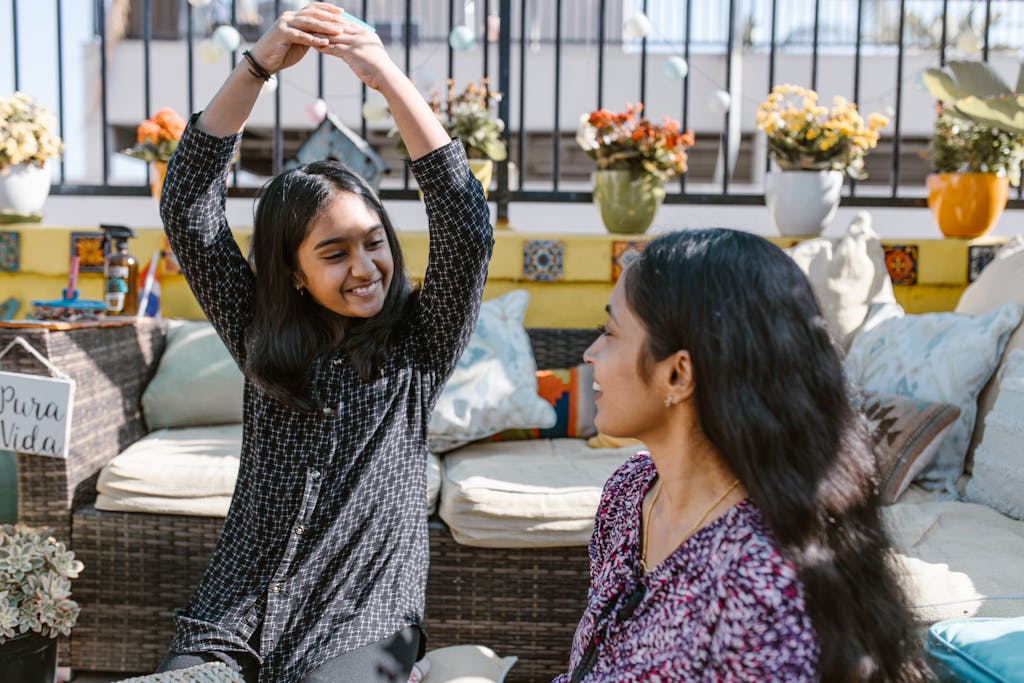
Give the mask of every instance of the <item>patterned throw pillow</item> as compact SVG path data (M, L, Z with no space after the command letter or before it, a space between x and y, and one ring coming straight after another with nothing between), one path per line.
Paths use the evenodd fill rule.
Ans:
M538 395L535 360L529 338L523 324L529 297L525 290L517 290L483 302L474 332L453 373L442 391L431 417L428 436L428 448L432 453L439 454L508 429L530 429L549 428L555 424L556 416L553 407Z
M944 437L959 415L961 410L953 404L927 402L895 395L864 392L853 397L854 406L864 418L874 447L877 460L881 503L887 505L895 503L918 474L935 456Z
M844 368L850 383L869 391L899 395L924 401L952 403L960 408L960 415L941 444L932 462L922 470L917 482L931 490L943 489L956 493L955 482L962 472L976 414L978 394L992 374L1001 357L1009 336L1019 323L1024 310L1020 304L1009 303L977 316L953 313L931 313L894 318L855 336L844 362Z
M555 424L549 428L520 429L506 430L498 434L485 438L486 442L495 442L534 439L567 438L588 438L597 433L594 423L596 412L594 397L592 368L584 363L571 368L537 370L536 374L538 395L554 408L556 419Z

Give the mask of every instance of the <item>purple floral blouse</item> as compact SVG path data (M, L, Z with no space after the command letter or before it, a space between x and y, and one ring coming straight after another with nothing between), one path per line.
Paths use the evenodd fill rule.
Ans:
M746 499L694 534L652 571L637 580L642 502L657 473L649 455L642 452L629 459L611 477L604 488L589 549L591 578L588 604L576 631L570 659L570 672L577 668L588 643L610 623L595 664L585 683L626 683L644 681L816 681L817 639L803 600L803 588L792 564L782 557L757 507ZM617 623L615 616L639 582L644 586L643 597L631 615ZM618 604L601 624L595 623L610 600ZM562 674L552 683L568 683L569 674Z

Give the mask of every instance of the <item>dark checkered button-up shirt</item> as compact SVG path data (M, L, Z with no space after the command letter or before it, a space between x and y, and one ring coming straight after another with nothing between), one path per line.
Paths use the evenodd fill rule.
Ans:
M429 263L407 334L392 350L375 379L364 382L341 350L314 365L314 388L326 409L321 415L298 412L264 394L248 380L245 386L242 449L237 484L218 547L191 601L177 616L171 649L180 652L218 651L247 654L261 660L260 681L292 682L337 655L386 637L409 625L421 626L429 554L425 504L426 438L431 409L473 331L493 244L488 209L479 184L471 175L461 143L455 141L409 164L424 194L430 233ZM186 279L209 319L240 365L245 356L244 332L253 313L253 273L230 233L225 216L225 180L238 137L214 138L196 129L192 120L168 168L161 206L162 220Z

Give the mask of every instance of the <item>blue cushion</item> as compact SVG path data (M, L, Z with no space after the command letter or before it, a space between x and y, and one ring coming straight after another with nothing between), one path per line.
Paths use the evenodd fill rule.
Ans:
M964 681L994 683L1009 683L1013 681L1024 681L1024 617L1014 618L975 618L940 621L930 627L927 636L925 649L929 662L940 681Z

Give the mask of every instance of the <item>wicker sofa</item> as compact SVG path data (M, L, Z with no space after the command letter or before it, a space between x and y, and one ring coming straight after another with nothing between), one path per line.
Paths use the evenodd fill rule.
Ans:
M187 601L215 547L223 522L222 518L103 511L95 509L96 478L104 465L147 433L139 403L143 390L155 372L165 344L166 323L146 320L133 324L73 327L66 329L0 328L0 347L19 335L77 382L69 457L65 460L18 454L19 519L29 524L51 526L71 544L87 569L74 584L74 596L83 609L71 639L70 662L73 669L136 672L152 670L164 655L171 635L171 613ZM483 643L500 653L515 653L519 658L507 681L544 681L565 667L571 639L587 594L588 562L585 547L525 548L485 548L456 544L444 523L434 516L430 523L431 565L428 579L426 617L431 648L468 643ZM596 333L592 330L528 329L538 367L567 367L576 364ZM14 349L4 359L5 370L44 375L45 369L24 350Z
M147 433L139 403L166 346L166 324L145 320L131 325L61 329L0 329L0 347L19 334L58 367L77 380L73 436L67 461L18 455L19 515L26 522L51 526L70 541L87 568L73 588L83 612L71 640L70 663L81 670L149 671L164 653L170 635L172 610L186 602L214 547L222 522L221 518L101 511L94 506L97 473L115 456ZM431 565L428 579L426 616L431 648L468 643L486 644L500 654L519 656L508 681L546 681L565 668L571 637L586 598L588 565L585 548L578 544L555 547L482 547L455 542L452 529L435 517L430 522ZM1008 493L1015 510L987 502L983 495L967 496L968 500L942 500L913 486L883 512L899 554L898 561L918 620L923 627L941 619L969 616L1000 617L1024 615L1024 581L1018 567L1024 552L1024 486ZM1016 483L1024 469L1017 440L992 438L1011 433L994 417L1001 401L1018 400L1004 411L1019 419L1024 413L1024 377L1001 389L997 373L984 393L963 400L979 406L979 426L988 425L974 452L1018 464ZM965 293L956 311L978 317L1024 293L1024 245L1004 260L998 258ZM538 368L572 367L596 334L592 330L528 329ZM833 283L832 314L847 313L864 298L842 282ZM46 369L18 347L4 357L4 370L42 374ZM821 252L805 253L813 283L831 278L834 270L849 270L840 261L832 271L821 267ZM932 339L905 334L910 355L923 356ZM963 474L968 495L986 461L982 458ZM884 327L848 331L852 340L877 338ZM898 331L928 327L930 319L909 317ZM1018 330L1006 345L1024 354L1024 330ZM966 365L972 354L964 352L939 365ZM909 441L926 445L920 432L908 429ZM967 343L961 334L946 334L955 344ZM860 351L886 348L868 340ZM889 334L891 344L900 340L902 332Z

